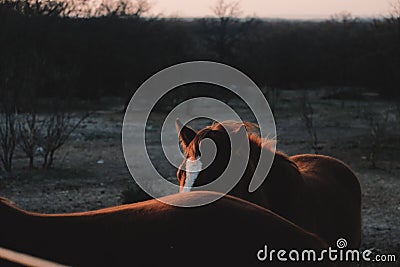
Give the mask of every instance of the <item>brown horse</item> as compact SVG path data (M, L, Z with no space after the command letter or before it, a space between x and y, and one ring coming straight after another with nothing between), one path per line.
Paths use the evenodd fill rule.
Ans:
M231 152L230 140L228 133L235 137L241 130L247 134L250 150L250 157L241 155L240 151L232 151L232 157L242 157L248 164L240 182L228 193L267 208L293 222L307 230L317 234L333 246L339 238L346 238L349 247L356 248L360 247L361 231L361 193L359 181L355 175L347 165L340 161L331 157L319 155L298 155L289 157L281 152L276 151L270 172L260 187L254 193L249 193L248 188L258 162L261 150L270 153L274 153L271 147L271 141L261 139L259 135L255 124L229 121L215 124L197 132L188 126L184 126L177 120L177 128L186 157L178 170L177 175L182 191L196 190L196 186L207 184L218 178L227 166ZM197 161L201 161L200 142L207 138L212 139L217 149L216 155L211 165L199 172L182 170L189 164L198 166ZM187 187L189 179L191 186Z
M262 265L281 265L276 259L272 262L260 262L256 255L267 245L269 249L314 249L318 251L325 249L327 245L316 236L303 230L292 223L261 207L234 197L225 196L211 204L194 208L182 208L169 205L153 200L94 211L68 214L41 214L29 212L17 208L6 199L0 198L0 246L8 249L64 264L76 266L155 266L161 265L188 266L208 265L215 266L219 264L226 266L230 264L247 266ZM167 196L168 202L187 205L215 197L215 192L189 192L191 193ZM305 262L306 266L319 264L314 262ZM8 266L6 261L0 261L0 266ZM288 265L302 265L297 261Z

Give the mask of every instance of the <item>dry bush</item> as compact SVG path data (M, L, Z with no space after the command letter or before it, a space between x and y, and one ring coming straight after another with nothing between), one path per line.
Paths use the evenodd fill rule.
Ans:
M68 1L44 0L0 0L0 4L1 4L19 13L29 17L36 16L67 16L75 10L73 9L78 7L72 0Z
M9 177L12 177L13 158L16 146L18 142L17 123L16 124L17 117L17 113L7 108L0 113L0 160L2 164L5 171Z
M38 144L39 134L40 136L41 125L39 124L36 112L33 110L26 114L20 116L18 124L18 128L20 139L19 146L25 154L29 161L29 166L28 164L29 169L34 169L34 159Z
M214 7L212 7L212 11L214 15L218 18L222 19L233 18L239 17L243 12L240 6L240 1L231 1L231 2L223 0L218 0Z
M377 168L377 162L379 153L382 148L384 138L387 133L389 123L388 122L390 112L388 110L376 113L365 110L363 112L363 118L367 123L370 134L371 141L370 144L370 151L368 159L371 164L372 168Z
M73 132L82 122L85 119L91 114L87 113L81 117L78 121L73 121L72 114L62 110L57 110L49 115L49 116L43 123L43 128L39 143L41 148L43 149L43 158L42 169L49 169L52 165L54 161L54 156L56 151L64 145L67 140Z
M12 163L15 149L18 146L29 160L29 169L35 169L34 162L37 151L41 152L43 158L42 169L48 169L53 165L55 152L62 147L74 131L91 113L85 114L77 120L73 118L72 114L64 111L59 110L51 113L46 117L39 121L36 112L32 111L26 114L18 115L14 112L5 112L1 113L0 122L0 144L1 148L0 159L3 165L4 170L11 176L12 170Z
M98 8L94 10L94 16L121 16L140 17L148 13L151 9L151 3L146 0L137 0L133 1L125 0L102 0Z
M311 147L315 154L318 154L321 148L318 143L318 138L317 131L315 125L314 119L315 113L308 94L305 90L302 96L300 103L300 107L301 117L309 136L309 142Z

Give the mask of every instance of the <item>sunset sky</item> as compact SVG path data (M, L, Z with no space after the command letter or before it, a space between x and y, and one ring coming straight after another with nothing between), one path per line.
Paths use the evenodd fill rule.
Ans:
M259 17L280 18L296 18L300 19L317 18L328 18L335 14L343 12L350 12L352 15L360 17L376 17L389 14L390 6L390 0L242 0L240 5L244 16L249 15L255 15ZM208 16L212 14L211 9L218 0L152 0L149 2L153 3L153 12L159 13L160 12L165 16L194 17Z

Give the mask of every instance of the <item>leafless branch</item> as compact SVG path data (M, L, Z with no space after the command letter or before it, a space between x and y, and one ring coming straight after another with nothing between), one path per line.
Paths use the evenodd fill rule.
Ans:
M309 141L311 147L314 151L317 155L320 149L318 142L318 137L314 121L314 111L308 94L305 90L301 99L301 105L300 110L301 108L302 121L303 121L309 135Z
M18 127L20 139L19 145L22 150L25 154L29 160L29 168L32 169L34 168L34 159L36 152L41 126L38 122L37 116L36 112L33 110L27 114L22 115L18 123Z
M43 160L42 169L49 169L52 165L54 161L54 155L57 150L64 145L69 137L82 122L84 120L91 114L87 113L83 116L76 122L73 121L71 114L63 111L58 111L50 115L50 117L46 120L44 128L45 134L44 132L43 140L41 140L41 146L43 149Z
M102 0L98 8L94 12L96 16L125 16L140 17L149 12L151 8L151 3L147 0L138 0L134 1L124 0Z
M50 16L65 16L69 15L69 13L73 11L74 6L72 5L72 1L48 0L2 0L1 3L7 5L11 8L18 12L27 16L35 16L39 15Z
M378 113L374 113L369 111L363 110L363 116L367 123L369 128L371 140L370 145L370 153L368 158L370 162L372 167L377 168L377 163L378 155L381 149L383 142L383 140L386 134L388 125L389 111L385 111Z
M332 16L331 19L336 22L340 22L341 23L346 24L355 20L354 16L349 12L345 11L344 11L337 13Z
M242 11L240 5L240 1L237 1L227 2L224 0L219 0L216 4L212 9L213 14L218 18L223 19L240 17L238 16L242 15Z
M17 120L16 112L9 109L5 109L0 115L0 147L1 151L0 156L0 160L2 164L4 169L11 178L12 174L12 167L13 159L15 148L18 142L18 139L16 127L16 118Z
M390 11L390 16L393 18L400 18L400 0L392 0L390 3L391 10Z

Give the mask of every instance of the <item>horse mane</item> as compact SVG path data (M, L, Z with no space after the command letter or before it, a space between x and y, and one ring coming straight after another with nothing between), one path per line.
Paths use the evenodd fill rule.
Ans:
M214 131L222 132L226 131L231 132L235 132L239 130L242 126L245 126L247 133L250 145L254 150L266 149L275 154L276 159L284 161L295 167L298 171L298 167L284 152L273 149L276 143L276 140L271 138L262 138L260 133L260 129L258 125L254 123L246 121L239 121L227 120L229 121L216 122L209 126L199 131L193 140L188 148L187 152L193 154L197 151L199 143L211 132Z

